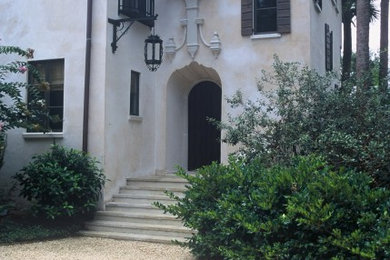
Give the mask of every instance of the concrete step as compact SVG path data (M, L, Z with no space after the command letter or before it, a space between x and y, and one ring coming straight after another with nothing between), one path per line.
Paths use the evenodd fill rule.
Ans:
M164 196L168 197L165 193L168 189L163 187L138 187L124 186L120 188L119 193L120 194L126 194L142 196L144 195L157 196ZM185 192L186 188L182 187L178 187L174 188L169 188L169 192L170 191L180 196L183 196L183 192Z
M94 221L85 223L87 230L93 231L106 232L110 232L130 234L139 235L164 236L172 238L183 238L190 237L192 234L188 228L176 226L162 225L134 223L119 222L109 221Z
M160 171L162 172L158 172L156 176L159 177L178 178L182 178L176 175L176 173L178 171ZM187 171L188 174L194 176L196 175L196 171Z
M170 204L175 203L175 201L171 199L167 196L165 195L161 196L153 195L140 195L122 194L118 194L113 196L113 202L123 202L131 204L135 204L139 203L144 204L152 204L152 203L157 201L167 205Z
M155 214L149 215L151 214L130 213L117 211L97 211L95 217L95 221L110 221L119 222L136 223L153 224L157 224L171 226L178 226L183 227L181 220L171 215L165 214Z
M160 176L154 175L156 176L151 176L143 178L131 178L133 177L126 178L127 182L137 182L156 183L173 183L184 184L188 184L188 182L187 180L180 177L174 176Z
M109 202L107 203L106 204L106 211L117 211L130 213L151 214L163 214L162 210L150 204L132 204L121 202Z
M169 189L174 188L172 189L180 188L184 189L186 185L189 185L185 182L174 182L162 181L158 181L154 182L150 180L136 180L138 181L128 179L127 181L127 185L126 186L137 188L139 187L144 189L159 188Z
M111 232L88 231L87 231L80 231L79 233L84 236L95 237L107 238L123 240L140 241L156 243L164 243L168 244L172 243L172 241L176 240L180 242L184 242L187 241L183 238L178 238L174 239L169 237L163 236L150 235L134 234Z
M164 214L163 211L151 204L157 201L167 205L175 203L175 201L169 198L164 192L168 190L175 193L178 197L183 197L186 190L187 181L176 176L153 176L145 178L126 178L127 185L120 188L119 194L114 195L111 202L106 203L105 211L97 211L94 221L86 223L87 231L79 232L84 235L143 241L166 243L176 239L184 243L184 237L192 237L192 231L184 227L181 221L173 216L168 214Z

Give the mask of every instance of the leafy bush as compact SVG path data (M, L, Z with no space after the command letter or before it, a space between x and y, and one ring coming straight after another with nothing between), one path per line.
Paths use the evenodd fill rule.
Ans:
M301 67L295 63L283 63L276 56L274 64L274 74L263 72L259 85L260 99L253 101L244 101L240 92L232 98L228 100L232 106L240 108L243 112L237 116L230 116L229 121L220 125L227 131L223 141L233 145L238 145L240 154L249 160L257 158L267 165L288 163L294 156L301 155L317 154L321 155L332 165L339 167L343 166L370 174L375 180L376 186L390 187L390 92L384 92L375 86L364 90L346 82L341 88L334 85L335 79L330 75L322 76L306 67ZM273 90L265 91L266 87Z
M101 169L98 168L97 161L93 159L86 154L73 149L68 149L54 144L49 152L33 157L33 161L21 170L15 177L22 187L20 194L24 197L33 202L32 210L36 214L42 214L50 219L55 219L59 217L75 217L87 215L95 210L99 199L100 193L104 185L106 179Z
M21 61L12 61L5 64L0 64L0 131L6 131L15 128L30 128L39 131L45 131L50 130L41 125L42 122L53 119L49 114L45 101L42 97L41 90L46 83L42 81L38 72L31 64L26 61ZM0 55L15 55L20 58L27 59L33 58L34 50L30 49L25 50L14 46L0 46ZM29 84L25 82L15 81L11 81L16 75L25 74L28 70L31 76L37 84ZM22 90L28 91L29 95L28 101L25 103L25 98L22 94Z
M227 166L214 164L200 169L196 176L189 175L183 170L177 173L188 180L190 184L183 199L170 194L178 202L176 205L166 206L156 203L162 209L183 219L185 225L198 231L185 243L195 255L209 259L356 259L390 259L390 192L384 188L371 188L372 178L365 174L341 169L336 171L326 164L321 158L311 156L297 158L290 167L281 166L265 167L257 160L246 163L231 160Z
M10 194L14 190L15 186L12 186L11 188L7 190L5 189L0 189L0 223L2 222L3 218L7 216L9 213L11 209L12 211L15 207L15 206L14 202L10 199L9 200Z
M0 223L0 244L7 244L19 242L36 241L40 241L48 239L61 238L73 236L83 227L79 223L59 222L45 222L40 219L35 219L29 216L24 219L15 219L9 218Z

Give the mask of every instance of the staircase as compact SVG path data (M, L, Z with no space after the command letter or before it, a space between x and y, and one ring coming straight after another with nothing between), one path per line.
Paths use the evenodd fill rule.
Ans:
M180 196L185 190L186 180L175 176L153 176L146 178L128 178L126 186L120 188L119 194L114 195L111 202L106 203L105 211L97 211L94 220L86 223L86 231L81 232L82 235L119 239L152 242L169 243L173 240L184 241L186 237L190 237L192 234L191 230L183 226L180 220L168 214L163 214L163 211L152 205L153 202L158 201L166 205L175 202L164 194L166 190L171 191Z

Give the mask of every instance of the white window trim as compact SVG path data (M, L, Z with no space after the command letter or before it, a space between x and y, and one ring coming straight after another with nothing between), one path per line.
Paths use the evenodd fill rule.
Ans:
M49 132L45 133L41 132L26 132L22 134L24 139L58 139L62 139L64 134L62 133L64 132Z
M128 119L130 122L141 122L143 121L143 117L142 116L130 115Z
M282 36L281 33L264 33L260 34L254 34L249 37L253 40L264 39L271 39L280 38Z

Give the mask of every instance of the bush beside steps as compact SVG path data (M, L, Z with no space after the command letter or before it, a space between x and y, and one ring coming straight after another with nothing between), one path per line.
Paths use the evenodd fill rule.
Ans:
M257 160L247 162L231 160L228 165L213 164L199 170L194 177L182 170L177 173L189 181L189 187L182 199L171 193L170 196L178 202L174 205L166 206L157 203L160 208L183 219L184 225L198 231L183 245L189 247L194 255L208 259L383 259L390 259L390 191L385 188L371 187L373 179L366 174L342 169L336 170L331 167L320 157L310 156L296 158L291 167L279 166L265 167Z

